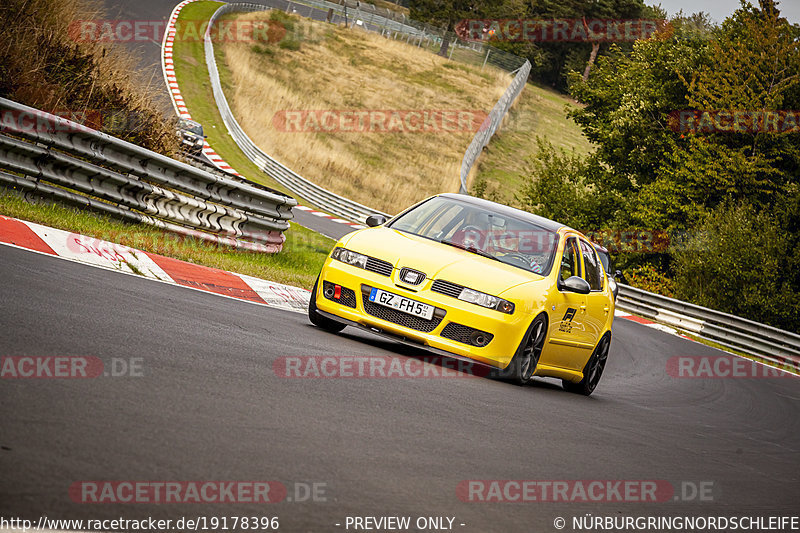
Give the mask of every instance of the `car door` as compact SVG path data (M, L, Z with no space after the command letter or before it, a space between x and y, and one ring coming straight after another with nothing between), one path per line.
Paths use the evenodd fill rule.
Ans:
M606 281L603 268L596 251L586 240L580 238L580 245L584 268L583 277L589 284L591 291L586 297L586 307L583 320L586 330L587 340L594 347L599 340L611 309L608 292L606 288Z
M548 349L543 351L541 363L548 365L577 370L582 370L592 346L586 331L586 326L584 322L586 315L586 295L570 292L561 287L561 282L571 276L582 276L582 259L578 237L568 236L565 241L558 265L559 269L559 286L552 296L550 314L551 319Z

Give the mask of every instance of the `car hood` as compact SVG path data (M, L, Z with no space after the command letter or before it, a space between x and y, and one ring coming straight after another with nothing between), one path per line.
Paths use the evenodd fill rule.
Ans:
M541 276L482 256L428 239L388 228L379 227L364 230L354 233L345 245L348 249L390 262L397 268L407 267L423 272L430 279L441 279L499 296L503 291L520 284L544 279Z

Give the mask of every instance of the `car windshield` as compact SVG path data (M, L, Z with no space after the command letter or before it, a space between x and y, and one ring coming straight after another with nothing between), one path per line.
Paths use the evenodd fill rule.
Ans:
M525 220L490 210L451 198L439 196L431 199L415 207L393 220L388 226L393 229L417 235L505 263L530 272L544 276L549 272L557 242L557 234Z
M191 122L181 118L180 125L181 130L186 131L202 136L203 134L203 130L201 125L197 123Z

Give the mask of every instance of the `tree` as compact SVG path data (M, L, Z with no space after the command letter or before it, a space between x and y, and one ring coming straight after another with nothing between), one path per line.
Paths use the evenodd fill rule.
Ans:
M416 20L442 27L445 31L438 55L447 57L451 36L457 23L465 19L474 19L482 17L481 2L477 0L411 0L409 4L410 18Z
M680 75L687 88L687 102L690 107L701 111L739 113L739 117L764 117L763 113L795 108L785 104L797 105L796 95L800 82L800 32L781 17L773 0L760 0L760 10L746 3L723 24L709 48L709 60L690 76ZM761 118L744 119L741 129L746 131L714 134L707 140L718 147L717 153L727 152L726 159L739 161L738 165L725 167L730 175L719 183L727 194L740 198L746 197L765 206L772 205L790 183L797 182L797 171L800 160L800 139L797 134L783 134L765 131L770 126Z
M527 159L527 177L516 196L517 201L524 210L587 231L602 228L612 215L613 204L612 195L601 193L592 183L598 181L596 174L604 171L591 157L585 158L575 153L556 148L544 138L537 136L537 152Z
M599 57L590 77L585 81L575 72L571 78L572 94L586 105L572 115L598 149L591 156L602 170L585 174L585 183L572 175L562 181L598 191L615 203L611 225L672 231L689 235L688 247L634 259L676 275L678 295L691 301L791 329L798 329L800 290L800 140L796 127L791 134L765 130L764 113L800 109L800 28L781 18L773 0L762 0L758 8L746 3L719 27L710 27L703 16L680 17L652 39L635 43L630 54L613 46L607 55ZM753 113L745 128L721 127L718 120L707 130L681 130L674 113L693 109L700 113Z
M599 58L591 78L586 83L575 73L571 79L572 94L586 105L570 114L597 148L594 157L599 165L610 170L596 175L599 181L594 184L600 190L614 192L613 197L618 198L617 221L620 225L642 224L650 228L655 221L641 210L651 207L654 193L640 198L640 194L656 181L667 157L679 150L689 142L670 129L671 114L686 107L687 89L679 77L695 71L706 62L708 39L685 38L687 29L680 18L652 39L636 42L628 55L613 45L608 54ZM677 205L663 206L658 212L680 211L685 203L670 195L667 199ZM674 187L660 182L653 191L670 192Z
M597 57L610 49L609 45L599 41L579 42L549 42L535 42L535 51L528 56L534 66L533 77L562 90L567 88L567 76L570 71L579 71L584 73L584 81L587 79ZM664 12L658 8L647 8L642 0L540 0L531 4L528 16L534 19L569 19L575 21L582 21L587 27L593 19L604 19L609 20L650 18L655 19L664 18ZM618 43L619 48L629 52L632 43Z
M677 296L696 303L757 321L767 322L779 327L795 331L800 330L800 286L796 269L800 266L800 247L796 235L787 236L778 218L743 202L736 204L725 204L710 212L695 230L685 245L675 251Z

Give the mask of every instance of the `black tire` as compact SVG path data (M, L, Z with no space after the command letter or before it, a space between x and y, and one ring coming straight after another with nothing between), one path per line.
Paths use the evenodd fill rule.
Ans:
M587 396L591 395L594 391L602 376L607 360L611 339L610 333L606 333L598 343L583 370L583 378L580 382L574 383L562 379L562 386L567 391Z
M497 376L517 385L524 385L530 382L536 370L547 335L548 320L545 313L541 313L533 320L508 366L504 369L496 373Z
M316 302L317 285L318 285L319 278L316 279L311 295L308 308L308 315L310 322L314 325L332 333L337 333L343 330L346 326L346 325L323 316L317 311Z

